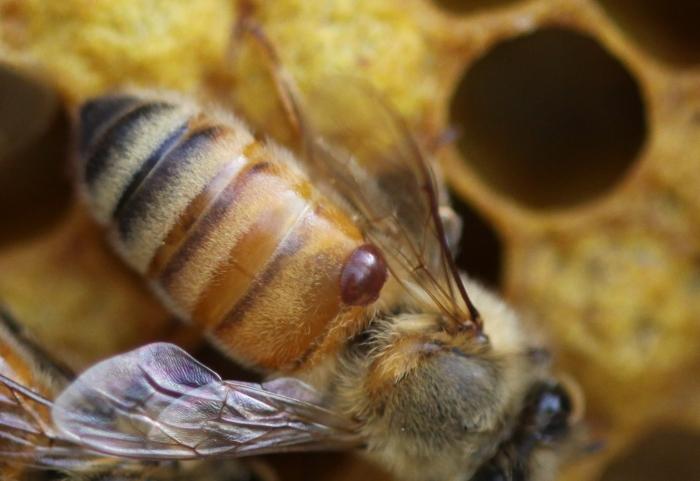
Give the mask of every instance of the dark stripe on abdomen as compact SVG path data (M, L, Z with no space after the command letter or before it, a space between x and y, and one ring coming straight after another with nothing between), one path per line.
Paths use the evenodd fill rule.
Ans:
M206 154L208 145L215 142L218 136L226 132L222 126L213 126L194 132L165 154L141 183L139 188L133 193L114 217L119 235L124 240L128 240L134 223L138 219L147 216L149 208L160 200L159 196L161 192L165 190L175 177L179 175L185 175L193 168L190 164L200 156Z
M220 192L212 203L210 207L197 223L189 230L187 239L183 242L181 247L174 255L160 276L160 282L167 289L173 280L188 262L201 245L204 239L208 237L217 227L227 212L235 206L236 200L240 192L255 175L272 167L268 161L261 161L244 167L236 176L226 188Z
M292 230L272 255L264 270L256 276L243 298L232 307L220 322L213 330L221 332L229 330L232 326L240 321L250 309L254 307L259 295L269 289L269 284L286 266L290 257L294 255L306 245L308 233L303 228L303 221L306 219L300 219L299 224L292 227Z
M149 103L135 108L124 115L118 120L93 143L87 149L84 169L85 177L88 186L92 185L111 160L119 163L121 156L112 154L119 151L128 151L128 145L136 132L135 125L149 118L155 119L160 114L170 111L174 111L176 107L170 104L160 102L158 103Z
M133 175L120 197L114 210L112 217L116 219L121 216L124 208L148 176L154 170L161 160L167 157L170 152L182 138L189 124L185 122L166 137L159 147L157 147L153 153L139 168Z
M89 147L97 141L97 137L102 133L107 124L114 122L119 116L123 115L143 100L132 96L124 95L116 95L118 96L100 97L87 102L80 108L80 139L79 148L81 157L86 155Z

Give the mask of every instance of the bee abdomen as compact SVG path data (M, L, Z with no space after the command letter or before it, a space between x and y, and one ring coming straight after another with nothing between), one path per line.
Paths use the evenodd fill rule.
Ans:
M81 111L81 135L83 180L94 214L99 221L110 226L115 244L129 263L141 273L146 273L148 265L168 231L177 221L180 213L225 165L234 159L254 139L243 126L231 129L208 121L188 105L166 101L125 96L99 98L86 104Z
M109 96L95 99L84 105L80 113L80 152L81 160L80 171L84 185L87 189L94 213L100 222L107 223L111 217L124 190L133 176L153 152L172 135L172 131L182 126L187 120L187 112L177 106L164 102L150 102L131 96Z
M351 220L314 188L287 151L255 140L245 126L238 121L205 114L187 104L153 99L105 97L87 104L81 114L82 121L95 123L81 126L83 185L96 217L109 227L113 242L126 261L150 280L155 290L175 313L202 326L224 349L242 362L272 369L290 368L308 357L330 332L346 332L337 323L363 322L357 317L340 316L349 305L362 306L374 301L384 281L386 269Z
M80 124L82 128L80 139L80 151L81 155L86 155L89 146L95 143L95 139L100 136L111 123L113 121L120 117L133 107L139 101L136 97L125 95L114 95L116 96L105 97L87 102L80 110Z

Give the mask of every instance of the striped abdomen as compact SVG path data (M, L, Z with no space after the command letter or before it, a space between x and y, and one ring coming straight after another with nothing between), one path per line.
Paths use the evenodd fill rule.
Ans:
M359 318L342 314L348 305L365 305L377 298L387 273L380 255L372 245L364 244L360 231L330 201L320 195L294 165L294 159L282 149L255 140L244 125L234 120L205 115L190 104L131 96L109 96L88 102L80 111L80 151L82 180L95 217L109 227L117 249L134 268L149 278L159 294L176 313L201 325L218 344L240 361L276 370L294 368L325 342L328 332L352 331Z

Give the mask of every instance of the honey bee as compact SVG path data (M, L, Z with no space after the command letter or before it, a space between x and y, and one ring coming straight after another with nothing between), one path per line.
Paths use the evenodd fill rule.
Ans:
M0 480L43 479L62 479L68 481L168 481L172 480L193 481L199 480L216 481L254 481L253 472L238 463L198 463L174 461L164 462L152 462L121 459L104 455L72 442L61 435L53 424L51 418L52 398L71 381L74 376L67 368L54 360L38 345L28 335L20 324L15 321L6 310L0 307ZM269 478L268 474L261 470Z
M94 217L106 227L113 245L124 260L149 281L154 291L178 317L201 327L211 341L233 359L270 375L273 380L260 384L224 380L173 344L156 343L103 361L82 374L57 398L51 415L62 436L85 448L118 457L155 460L213 459L289 451L358 449L404 480L456 481L547 480L554 476L556 462L577 424L576 398L553 376L546 349L537 333L496 296L458 271L449 247L454 215L443 200L445 189L406 124L382 96L360 82L324 82L302 98L282 74L278 86L302 136L301 154L256 136L237 116L171 94L140 92L106 95L87 102L79 111L77 156L81 190Z

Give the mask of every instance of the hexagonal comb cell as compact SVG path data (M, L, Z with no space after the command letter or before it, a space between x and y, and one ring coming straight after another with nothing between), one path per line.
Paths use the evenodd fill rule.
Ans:
M700 63L700 2L693 0L677 0L673 1L653 0L597 0L644 51L648 51L663 60L679 64L688 65Z
M497 289L501 286L503 261L502 262L503 246L499 235L486 219L475 209L466 203L455 198L452 203L455 210L459 215L462 221L462 236L457 254L456 260L458 267L474 278L493 289Z
M459 146L466 161L487 184L497 191L521 204L536 208L565 207L594 198L614 186L634 162L644 142L647 129L644 106L639 86L623 64L587 35L559 28L546 28L536 32L504 41L491 49L467 70L458 87L451 104L451 121L462 131Z

